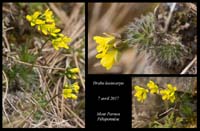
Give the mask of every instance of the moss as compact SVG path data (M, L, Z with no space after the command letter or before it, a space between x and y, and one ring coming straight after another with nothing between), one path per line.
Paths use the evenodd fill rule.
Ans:
M139 19L137 19L127 27L126 34L126 40L125 40L128 44L130 46L137 45L137 47L141 50L148 50L153 46L154 34L153 34L155 30L154 23L153 15L151 12L149 15L143 16Z
M186 59L185 55L187 54L187 50L183 49L185 48L178 44L175 44L175 45L168 43L164 43L166 44L159 45L156 49L155 47L155 52L156 52L154 57L157 59L158 63L160 63L160 64L165 66L166 67L172 68L175 67L179 66L183 66L183 63L184 65Z
M160 31L162 20L166 21L162 19L156 19L156 14L150 13L145 16L135 19L135 21L129 24L126 28L124 39L124 42L128 43L129 48L130 47L136 47L138 52L144 51L148 53L150 59L154 60L155 61L162 66L166 67L167 68L175 70L178 72L184 68L187 63L191 61L193 58L197 48L195 40L196 35L196 26L195 22L196 18L193 14L186 9L184 8L183 12L178 10L179 11L174 12L174 14L170 23L170 25L167 32L162 32ZM158 14L161 15L165 15L163 14Z

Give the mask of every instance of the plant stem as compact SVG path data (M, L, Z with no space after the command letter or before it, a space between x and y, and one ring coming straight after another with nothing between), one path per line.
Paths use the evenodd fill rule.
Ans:
M31 66L35 67L38 67L47 69L51 69L64 71L67 69L63 68L57 68L45 66L42 66L38 65L25 62L18 60L17 60L14 58L10 56L6 55L4 56L6 56L14 60L14 61L19 63L22 64L29 66L33 67ZM3 53L3 55L4 55L4 54Z
M57 94L50 99L45 105L46 107L52 100L53 102L53 98L54 99L62 93L59 93Z

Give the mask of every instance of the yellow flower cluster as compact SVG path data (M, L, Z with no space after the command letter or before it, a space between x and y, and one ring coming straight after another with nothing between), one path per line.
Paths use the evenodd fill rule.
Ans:
M77 95L79 92L80 86L79 88L78 82L73 83L75 84L69 85L71 84L66 84L64 87L63 92L63 96L65 99L69 98L67 99L77 99ZM66 74L67 78L75 80L77 79L77 73L81 72L80 71L80 69L78 68L67 68L66 73L65 71L65 76Z
M59 48L64 48L68 49L69 48L68 43L69 43L73 40L72 39L68 37L61 33L60 34L61 29L57 28L55 22L53 15L53 12L48 9L43 13L43 14L39 11L34 12L33 15L28 15L27 14L26 19L30 22L31 26L37 26L37 30L42 32L45 36L46 35L50 36L50 40L52 41L52 44L55 49L55 50L59 50Z
M78 82L73 83L75 84L69 85L71 84L66 84L64 87L63 92L63 96L66 100L68 98L71 99L77 99L77 95L79 91L80 87L79 88Z
M80 71L79 68L68 68L66 71L66 76L70 79L77 79L77 73L81 72Z
M137 101L141 102L145 102L143 101L146 100L147 96L148 91L149 92L148 90L143 88L144 87L136 86L134 88L136 91L134 96L137 97Z
M176 98L175 97L175 91L177 90L175 86L174 87L170 84L167 84L167 89L161 90L160 91L161 96L162 94L162 99L165 100L170 100L171 103L175 103L174 102Z
M108 70L111 69L111 68L116 61L117 61L119 53L118 49L114 48L114 43L116 42L116 38L114 36L106 34L107 33L104 33L105 37L99 36L94 36L93 38L98 45L97 45L96 49L98 53L96 56L96 58L101 59L100 63L102 63L100 64Z
M37 26L37 30L41 32L43 34L47 36L49 36L49 38L52 42L52 44L55 49L55 50L59 50L59 48L63 48L67 49L69 48L68 43L71 42L71 38L68 37L61 33L60 34L61 29L57 28L55 22L53 14L53 12L48 9L43 13L42 13L38 11L35 12L31 15L27 15L26 18L30 23L31 26ZM70 99L77 99L77 95L79 91L80 88L77 81L73 84L65 84L62 94L65 99L69 98ZM67 77L67 78L75 80L77 79L77 73L79 73L79 68L67 68L65 74Z
M151 80L150 80L147 85L148 88L149 86L150 92L151 93L153 94L156 93L158 94L159 93L158 86Z
M136 100L140 102L144 102L144 99L145 101L147 97L147 93L149 92L150 89L150 93L153 94L157 94L162 96L162 100L168 100L172 103L174 103L175 99L176 99L175 96L175 92L177 89L174 85L174 88L171 84L167 84L167 89L161 89L159 92L159 88L158 85L157 85L151 80L147 83L147 88L148 86L149 90L139 86L138 85L134 86L135 91L135 95L134 96L138 99Z

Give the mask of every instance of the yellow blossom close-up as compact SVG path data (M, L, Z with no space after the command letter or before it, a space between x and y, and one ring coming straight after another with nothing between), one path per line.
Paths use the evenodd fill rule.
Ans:
M77 93L78 95L79 91L80 87L79 88L78 82L76 82L72 84L65 84L63 91L63 93L62 93L64 98L67 99L74 99L74 100L78 98Z
M33 26L41 24L45 24L45 21L42 20L38 18L40 16L41 12L37 11L32 15L27 15L26 18L31 24L31 26Z
M69 97L71 95L68 95L72 93L72 89L63 89L63 95L65 99Z
M171 84L167 84L167 89L161 90L160 91L161 96L162 94L162 99L165 100L170 100L171 103L175 103L174 102L176 98L175 96L175 92L177 89L174 85L174 88Z
M76 100L77 98L77 96L76 95L72 93L72 89L63 89L63 96L65 99L69 98L67 99L72 99Z
M76 73L80 72L80 69L78 68L72 68L68 70L72 73Z
M158 93L159 93L158 86L159 85L157 85L151 80L147 83L147 87L151 90L150 91L151 94Z
M144 99L145 101L147 97L147 93L150 92L146 89L142 87L138 86L134 86L135 91L135 95L133 96L137 97L137 101L142 102L143 104L144 101Z
M173 88L172 84L167 84L167 88L172 92L174 92L178 89L174 86Z
M72 85L75 93L78 93L80 88L78 84L78 82L76 82Z
M98 53L100 53L95 56L98 58L104 57L102 56L105 55L108 49L113 46L113 45L115 41L115 37L110 35L105 37L98 36L94 36L93 38L97 44L98 44L96 48Z
M80 71L80 69L78 68L67 68L66 73L65 71L66 76L70 79L75 79L73 80L77 79L77 76Z
M27 15L26 18L31 24L31 26L33 26L37 25L37 30L42 32L44 35L49 36L49 40L53 41L52 42L52 44L55 50L59 50L59 48L62 48L69 49L68 43L72 41L72 39L60 33L61 29L57 28L55 22L55 20L53 16L53 12L48 9L42 14L41 12L37 11L31 15Z
M52 41L53 47L56 49L54 50L59 50L59 48L62 48L69 49L68 43L69 43L73 40L71 38L67 37L62 34L60 34L59 33L58 38L53 39Z
M46 19L45 21L48 23L54 23L55 21L53 17L53 12L48 9L44 12L44 15Z
M96 49L98 53L96 56L96 58L101 59L100 64L108 70L111 69L114 63L117 62L119 54L119 50L115 48L114 49L114 45L116 41L116 40L115 36L114 36L104 33L105 36L94 36L93 39L98 45L97 45Z
M58 33L62 30L60 29L55 27L55 23L51 24L42 24L38 26L38 30L40 31L41 30L44 35L50 35L56 37L57 36L57 32Z
M117 49L113 49L113 50L107 52L102 58L100 62L102 66L106 68L108 70L112 68L113 64L117 61L119 52L118 51Z

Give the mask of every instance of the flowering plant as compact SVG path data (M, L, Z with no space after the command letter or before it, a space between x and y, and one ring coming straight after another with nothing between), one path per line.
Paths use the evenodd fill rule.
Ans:
M165 100L169 100L172 103L174 103L176 98L175 95L175 91L178 89L174 86L171 85L173 84L167 84L167 88L165 89L159 89L159 86L158 85L154 83L155 82L151 80L147 83L147 87L150 89L145 89L144 87L138 86L139 85L134 86L135 91L135 95L134 96L138 99L136 100L143 103L145 99L146 101L147 97L147 93L150 92L150 94L155 94L160 95L162 96L162 100L167 101Z
M27 15L26 18L30 23L31 26L37 26L37 30L42 32L45 36L49 36L49 38L52 42L52 44L55 49L55 50L59 50L59 48L63 48L67 49L69 48L68 43L69 43L73 40L71 38L64 35L65 34L60 33L61 29L57 28L55 22L52 11L51 12L48 8L43 14L39 11L34 12L33 15Z
M98 53L95 57L102 60L100 62L103 67L104 67L108 70L112 68L113 64L117 61L118 61L119 51L118 49L114 47L114 45L116 41L116 37L108 34L104 33L105 37L99 36L94 36L93 38L96 42L98 44L96 48Z
M72 40L71 38L64 35L65 34L60 33L61 29L59 29L56 25L55 20L53 14L53 12L48 9L43 13L39 11L34 12L32 15L27 15L26 18L30 23L30 24L32 27L36 26L38 31L39 31L44 35L49 37L49 41L50 39L55 50L59 50L61 48L69 49L69 45L68 45ZM64 85L63 89L62 94L65 99L77 99L77 95L79 91L80 87L79 88L78 82L76 82L72 84L69 83ZM79 73L79 68L67 68L65 72L66 77L69 79L76 80L77 78L77 73Z

